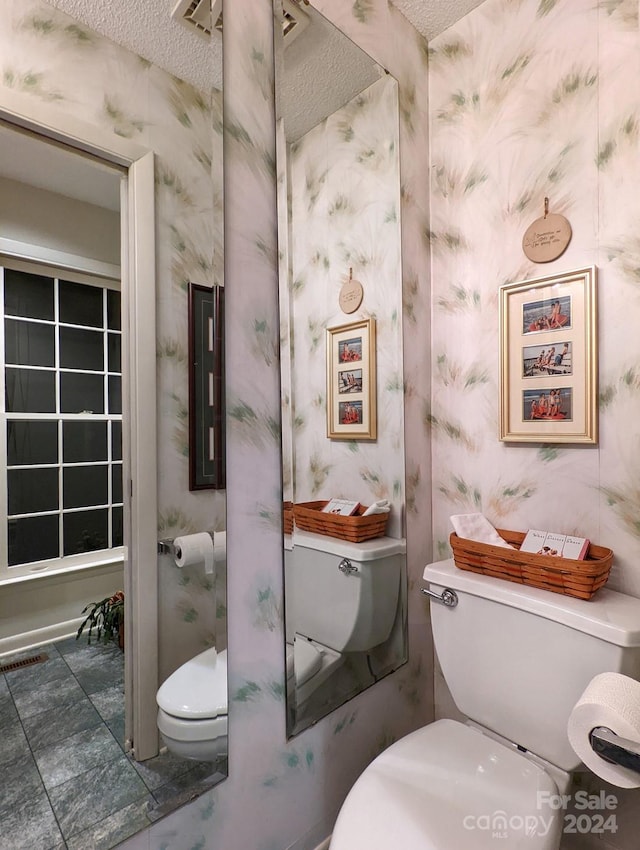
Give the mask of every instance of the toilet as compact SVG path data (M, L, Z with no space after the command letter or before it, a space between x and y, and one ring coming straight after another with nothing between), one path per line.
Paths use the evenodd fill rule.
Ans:
M157 692L158 715L157 722L161 738L169 751L182 758L214 762L226 757L228 752L227 735L227 654L226 649L218 653L215 648L210 648L185 663L167 678Z
M368 651L389 639L396 617L401 590L401 578L406 548L404 540L384 537L356 543L296 529L285 546L285 572L287 683L289 694L295 690L297 708L301 707L345 662L345 653Z
M451 560L428 566L423 574L431 591L453 590L458 598L454 608L432 601L431 612L435 649L454 701L468 721L439 720L402 738L377 757L357 780L341 808L330 843L330 850L486 850L498 847L558 850L565 812L553 802L569 788L571 772L581 765L567 738L567 723L571 710L594 675L611 670L640 680L640 600L602 588L590 602L457 569Z

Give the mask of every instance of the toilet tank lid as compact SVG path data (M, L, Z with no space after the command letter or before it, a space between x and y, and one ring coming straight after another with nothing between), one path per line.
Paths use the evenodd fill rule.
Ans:
M425 566L423 577L429 583L477 596L529 612L585 633L612 644L623 647L640 647L640 599L602 588L588 601L459 569L455 566L453 558Z
M292 537L293 547L298 546L323 552L361 562L375 560L406 552L406 540L386 537L381 537L359 543L355 543L324 535L301 531L296 528Z

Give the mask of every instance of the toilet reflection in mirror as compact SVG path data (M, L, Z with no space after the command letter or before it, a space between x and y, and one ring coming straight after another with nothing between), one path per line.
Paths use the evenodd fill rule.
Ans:
M288 736L295 735L406 662L406 565L404 531L404 464L398 88L395 80L309 4L297 8L297 31L276 32L276 67L279 271L281 332L283 483L284 499L297 504L342 497L368 505L385 498L391 505L385 536L356 543L295 527L285 536L284 551ZM329 328L368 318L376 318L377 434L375 441L335 440L327 438L326 407L327 366L326 337ZM341 288L352 277L363 285L363 301L348 317L338 305ZM275 0L276 19L282 11Z

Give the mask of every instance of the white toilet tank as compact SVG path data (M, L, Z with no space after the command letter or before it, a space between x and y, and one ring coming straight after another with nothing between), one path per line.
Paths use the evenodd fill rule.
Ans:
M457 569L451 560L427 566L423 575L432 590L455 589L459 604L453 609L433 601L431 611L434 641L440 665L458 709L476 722L569 772L581 763L569 744L566 729L570 712L592 677L599 673L612 670L640 680L640 600L603 588L589 602Z
M285 583L288 641L295 632L338 651L367 651L388 639L394 622L400 593L400 582L405 560L405 541L385 537L359 543L352 543L327 536L296 530L293 535L292 548L285 552ZM348 560L354 569L351 573L339 570L339 566L344 559Z

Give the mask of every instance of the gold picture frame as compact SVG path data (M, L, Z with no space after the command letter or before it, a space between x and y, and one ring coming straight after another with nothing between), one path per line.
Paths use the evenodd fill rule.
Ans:
M327 330L327 438L335 440L367 440L372 441L377 439L376 390L376 328L375 319L371 318L341 325Z
M597 370L597 268L591 267L503 285L499 291L500 351L500 438L504 442L596 444L598 439Z

